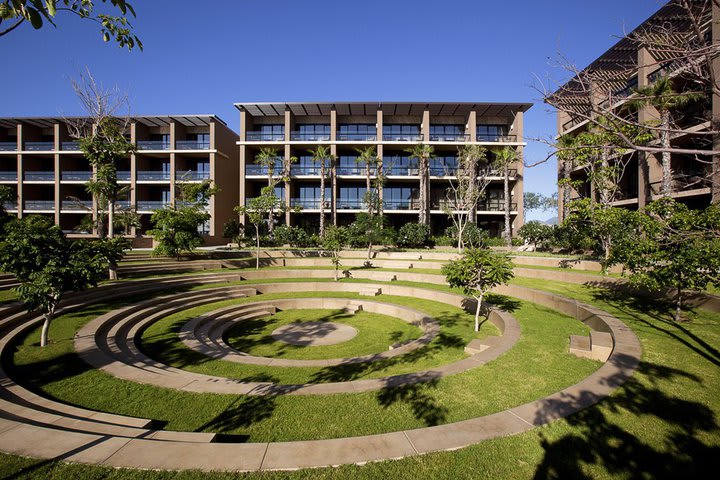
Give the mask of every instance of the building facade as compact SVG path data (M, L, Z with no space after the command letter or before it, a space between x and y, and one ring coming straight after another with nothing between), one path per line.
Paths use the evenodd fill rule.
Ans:
M567 108L557 109L557 135L573 137L593 126L590 118L618 116L640 124L659 125L660 119L659 110L652 106L637 107L632 100L637 98L636 90L652 84L662 77L669 77L675 92L703 91L703 98L692 101L673 111L673 124L669 133L672 150L672 197L694 208L704 208L715 198L720 200L720 184L718 174L718 158L689 151L713 151L713 144L720 145L717 136L712 134L720 124L720 99L717 94L704 89L697 80L700 75L707 75L702 44L720 44L720 8L713 2L690 2L693 8L692 14L700 27L702 40L698 41L694 22L679 2L669 2L624 38L619 41L555 93L550 103L563 103ZM622 166L622 173L612 202L614 206L636 209L661 197L662 153L632 150L609 161ZM563 219L567 200L598 197L598 192L588 177L587 167L560 160L558 164L558 180L569 177L573 185L559 185L559 221ZM720 78L720 58L716 54L709 67L714 71L714 78ZM658 41L655 47L640 39L652 33ZM697 49L697 57L679 55L683 48ZM660 136L658 132L648 146L660 147Z
M210 178L221 190L211 199L209 209L212 219L203 228L208 244L224 243L222 236L223 223L236 216L232 208L237 204L238 188L237 135L218 117L211 115L175 115L171 116L136 116L131 118L126 134L138 149L118 166L118 182L128 186L125 196L117 204L117 211L132 210L139 214L140 227L133 227L124 233L132 239L135 246L150 246L153 240L145 233L151 228L150 217L156 209L174 203L179 182L199 182ZM0 118L0 185L10 186L16 194L16 201L5 205L6 210L20 217L35 214L50 216L70 237L93 237L98 235L87 218L97 216L97 206L84 186L93 176L93 170L72 136L64 118L38 118Z
M321 145L328 147L334 162L329 167L326 182L326 222L343 225L351 223L356 213L363 211L366 186L365 166L357 162L358 150L373 145L386 178L378 193L383 202L383 213L396 228L408 222L419 222L419 181L417 161L406 151L417 144L431 145L434 150L429 172L431 225L435 234L441 234L450 221L441 208L450 182L456 175L458 147L475 143L486 148L490 159L494 150L507 146L516 149L522 159L523 141L523 113L532 105L517 103L420 103L412 102L384 103L347 102L343 103L235 103L240 112L240 135L239 139L240 175L239 202L255 197L267 183L267 170L256 163L256 157L263 148L274 148L280 157L275 172L280 176L283 161L295 156L298 161L291 166L288 190L281 181L275 191L288 208L299 207L300 211L287 214L281 221L316 231L319 223L320 166L312 161L312 151ZM491 172L485 198L480 201L477 210L477 224L496 236L502 231L504 210L503 177L499 172ZM513 228L519 228L523 221L523 164L520 160L512 167L510 179Z

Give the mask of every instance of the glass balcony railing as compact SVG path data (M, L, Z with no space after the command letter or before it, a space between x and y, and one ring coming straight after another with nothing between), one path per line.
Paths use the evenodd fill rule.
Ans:
M92 179L93 175L93 171L61 171L61 181L88 181Z
M320 209L320 199L311 199L295 198L291 198L291 207L300 207L304 209ZM325 199L325 209L331 209L331 199Z
M166 141L158 140L160 141L137 141L137 146L138 150L170 150L170 143Z
M291 165L291 175L297 175L318 176L321 174L320 170L320 166L309 166ZM330 174L330 169L326 166L326 175Z
M129 171L117 171L117 180L123 182L127 182L131 181L131 172Z
M336 133L336 141L377 141L377 133Z
M0 142L0 151L17 151L17 142L12 141L14 142Z
M245 171L246 175L267 176L268 174L268 167L261 165L251 164L246 166ZM273 172L273 176L281 176L281 168L276 168Z
M25 200L24 205L24 209L28 211L32 211L55 210L55 204L53 200Z
M365 202L361 199L347 199L339 198L337 201L337 209L366 209Z
M385 200L383 203L385 210L419 210L419 202L416 200Z
M364 176L365 174L365 166L338 166L336 170L337 175L343 175Z
M462 133L454 133L434 134L430 133L430 141L455 142L466 142L470 140L470 135Z
M76 141L66 141L61 143L61 150L66 151L80 151L80 143Z
M16 171L3 171L5 172L0 172L0 181L13 181L13 182L17 181L18 177L18 175Z
M171 176L170 172L158 171L138 171L137 174L137 181L169 181Z
M197 181L206 180L210 178L210 171L197 171L189 170L187 171L180 171L176 172L176 181Z
M330 133L302 132L294 131L289 134L292 141L330 141Z
M246 141L284 141L285 137L284 133L268 133L257 131L246 132Z
M499 212L504 211L504 200L500 199L496 200L482 201L478 204L478 211L486 211ZM511 211L517 211L517 203L511 203L510 206Z
M76 211L85 211L92 210L93 204L93 200L63 200L61 203L61 210Z
M54 150L54 142L49 142L46 141L42 142L25 142L24 149L27 151L50 151Z
M382 135L383 141L393 141L412 142L416 142L423 141L425 135L421 134L414 134L392 133L388 133Z
M154 211L165 207L171 204L167 201L137 201L137 211Z
M385 173L389 176L416 176L420 173L417 167L411 167L393 166L385 170Z
M54 171L25 171L24 174L24 181L55 181L55 175Z
M17 210L17 202L4 202L3 204L3 208L7 211L12 211Z
M130 209L130 201L128 200L119 200L115 202L115 208L118 209L122 209L126 210Z
M516 142L517 136L515 135L491 134L477 134L477 142Z
M200 140L186 140L182 141L176 141L176 150L203 150L210 149L210 144L209 140L202 141Z

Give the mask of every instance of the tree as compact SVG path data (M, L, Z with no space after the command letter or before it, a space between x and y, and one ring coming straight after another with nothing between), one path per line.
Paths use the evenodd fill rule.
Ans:
M513 264L509 256L488 250L471 248L466 250L460 258L452 261L442 267L442 273L451 287L462 289L463 293L472 297L476 300L475 323L475 332L479 331L479 317L484 297L489 290L499 285L507 284L513 277Z
M286 207L290 205L290 192L291 171L292 165L298 162L298 157L294 156L288 156L283 159L283 170L282 179L284 186L284 196L283 203ZM290 226L291 220L290 214L293 210L289 208L285 208L285 224Z
M334 280L338 282L338 272L341 265L340 260L340 252L348 240L348 231L346 227L332 225L326 230L325 235L322 239L322 248L327 251L331 252L331 257L334 268Z
M154 228L147 232L153 237L157 244L153 252L156 255L165 255L179 258L183 252L191 252L204 243L204 239L200 232L200 228L211 218L207 208L210 198L218 192L218 188L214 186L211 180L206 180L199 184L189 183L179 184L178 198L173 205L169 205L157 210L152 214L151 219Z
M630 107L639 108L645 106L651 106L659 112L659 130L662 164L662 175L661 194L665 197L670 197L673 189L672 181L673 177L671 166L671 150L670 135L672 127L672 116L674 111L683 107L691 102L703 99L704 95L698 92L678 92L674 90L672 81L669 76L662 76L652 84L635 90L636 95L629 103Z
M362 149L355 149L358 154L356 158L356 162L359 166L361 164L365 166L366 179L366 198L370 193L372 188L371 181L371 177L372 169L378 170L380 164L376 152L375 146L369 146ZM368 209L368 213L372 215L374 212L373 207L376 206L378 207L377 213L381 212L381 205L372 205L366 202L366 208Z
M238 214L246 217L249 223L253 225L255 229L256 251L256 269L259 269L260 235L260 227L267 218L270 225L275 220L272 216L278 211L283 209L279 199L275 194L273 185L270 185L262 188L260 196L248 200L246 205L236 206L235 210Z
M540 193L532 192L524 192L523 199L523 208L525 212L536 210L545 211L557 209L558 201L558 194L556 192L549 196L546 196Z
M632 284L652 291L675 290L675 304L674 321L680 321L683 306L684 290L704 290L711 284L720 286L720 204L712 204L704 210L692 210L683 204L669 198L663 198L649 204L639 212L631 212L625 220L625 228L631 233L617 241L613 247L612 262L624 265Z
M0 189L0 237L5 225L14 218L14 217L9 214L6 209L6 204L17 201L17 196L13 190L9 187L1 184Z
M512 147L507 146L496 151L493 165L501 170L503 174L504 188L504 228L503 235L508 248L512 246L512 232L510 211L511 213L510 192L509 184L510 170L511 166L519 160L518 152Z
M537 221L531 221L524 224L518 231L519 236L529 243L535 248L549 241L553 235L553 227Z
M92 241L69 241L58 226L45 216L30 216L25 218L14 220L7 225L4 238L0 245L0 267L4 271L14 274L21 284L15 289L29 312L38 311L43 315L44 319L41 335L41 346L47 345L49 327L58 305L66 292L83 290L90 286L95 286L105 273L108 263L119 259L127 245L127 240L121 238Z
M319 235L321 239L324 238L325 232L325 181L327 173L326 170L327 162L332 160L332 156L328 147L324 146L319 146L314 150L309 150L312 154L312 160L320 165L320 203L319 208L320 212Z
M410 154L410 158L415 158L418 162L419 188L419 223L423 225L429 225L430 221L430 212L429 199L430 195L429 172L429 167L430 159L434 157L434 150L433 146L424 144L417 144L404 151Z
M58 12L65 12L99 23L103 41L108 42L112 39L121 47L126 47L130 50L137 46L141 51L143 47L141 40L132 31L132 26L128 18L130 14L134 19L137 15L130 3L124 0L5 0L0 3L0 28L4 27L3 23L10 21L12 25L0 31L0 36L6 35L24 23L28 21L35 30L43 27L45 20L57 28L56 19ZM96 8L101 4L111 4L111 14L118 10L121 15L114 15L106 13L96 13Z
M280 157L276 148L269 148L262 148L255 158L256 163L266 168L267 173L268 187L274 188L278 181L274 176L275 166L277 161ZM275 218L275 212L276 208L273 208L267 212L268 217L268 234L272 236Z
M353 238L367 245L367 258L369 261L372 257L372 249L374 245L381 244L386 241L388 237L387 218L384 216L371 214L367 212L361 212L356 214L355 220L351 226L350 230Z

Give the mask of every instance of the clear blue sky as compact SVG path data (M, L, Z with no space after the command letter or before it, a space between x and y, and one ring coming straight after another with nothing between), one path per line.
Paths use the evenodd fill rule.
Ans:
M544 137L555 133L555 118L531 87L535 76L559 79L563 74L549 62L559 50L583 67L610 47L624 31L634 28L663 4L657 0L521 0L516 2L395 0L332 1L252 0L132 0L138 16L133 25L146 50L129 52L102 41L96 24L64 16L58 18L58 27L35 31L27 24L0 39L0 55L3 67L0 102L0 116L46 116L82 114L68 80L86 65L105 86L116 85L129 93L134 114L216 113L237 131L240 117L232 102L251 101L485 101L535 102L525 118L526 137ZM554 160L526 171L525 190L549 194L556 191ZM531 141L526 151L526 164L545 157L546 147ZM552 217L552 212L529 214L529 219Z

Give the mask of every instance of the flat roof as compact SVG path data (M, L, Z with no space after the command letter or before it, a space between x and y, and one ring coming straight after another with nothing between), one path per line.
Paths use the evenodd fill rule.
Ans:
M176 122L188 127L208 126L211 122L216 121L222 123L224 126L228 126L222 119L215 115L209 114L196 114L192 115L131 115L130 119L135 122L143 124L150 127L160 127L169 126L172 121ZM67 120L87 119L87 116L71 116L69 117L0 117L0 127L10 128L20 123L28 124L43 128L52 127L54 124L63 123Z
M532 103L476 102L246 102L234 103L236 108L247 111L251 116L282 116L286 109L299 116L328 115L333 108L340 115L375 115L379 109L390 115L422 115L423 110L429 110L431 115L465 115L472 111L477 111L483 116L501 116L513 112L524 112L532 107Z

